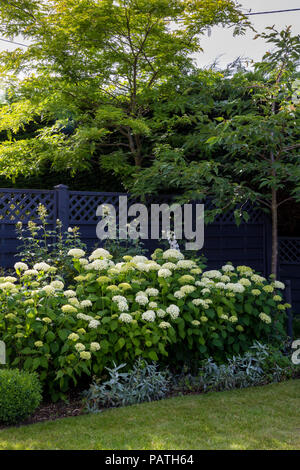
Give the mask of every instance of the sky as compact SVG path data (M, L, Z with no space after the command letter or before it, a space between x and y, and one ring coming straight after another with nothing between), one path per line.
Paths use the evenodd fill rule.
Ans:
M224 67L238 57L242 57L252 59L256 61L261 59L262 55L271 47L261 39L253 40L255 33L250 31L244 36L233 37L232 33L232 29L227 29L220 27L214 27L211 32L211 37L205 36L202 40L202 46L205 52L194 55L198 67L205 67L213 63L216 58L218 58L218 64L220 68ZM272 26L273 24L279 29L283 29L285 26L292 25L292 30L294 34L300 34L300 11L292 12L253 16L249 17L257 32L262 32L266 26ZM250 8L252 12L300 8L300 0L239 0L245 12L249 12ZM17 46L0 41L0 51L5 50L14 50ZM17 41L24 42L23 38L15 39Z
M214 27L211 32L211 37L205 36L202 40L202 47L205 52L194 55L196 62L199 67L204 67L209 65L218 57L218 66L221 68L232 62L239 56L257 61L260 60L263 54L270 49L270 45L261 39L253 40L255 33L250 31L244 36L239 36L233 37L231 29L225 29L221 27ZM263 31L265 27L275 25L276 28L280 30L287 26L292 25L292 31L294 35L300 34L300 11L252 16L248 17L258 33ZM300 0L239 0L244 12L249 12L250 8L254 12L300 8Z

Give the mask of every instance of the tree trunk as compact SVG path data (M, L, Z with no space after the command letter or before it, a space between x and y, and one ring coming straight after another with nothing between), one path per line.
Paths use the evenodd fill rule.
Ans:
M278 215L277 196L277 192L275 188L272 188L272 205L271 209L272 217L272 255L271 272L277 279L278 259Z

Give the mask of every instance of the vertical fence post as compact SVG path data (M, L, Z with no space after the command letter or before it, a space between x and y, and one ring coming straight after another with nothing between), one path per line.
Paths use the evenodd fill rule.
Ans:
M290 308L288 309L287 310L287 331L289 338L290 336L291 342L293 339L293 318L292 309ZM286 301L287 303L292 304L291 284L291 280L287 280L285 281L286 289L285 293Z
M57 218L61 221L62 225L62 232L64 232L68 229L69 225L69 195L68 186L61 184L54 187L56 191L57 197Z

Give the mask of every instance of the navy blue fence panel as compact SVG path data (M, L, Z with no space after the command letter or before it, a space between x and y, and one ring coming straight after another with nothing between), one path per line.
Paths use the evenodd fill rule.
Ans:
M292 299L293 307L293 311L295 315L300 315L300 238L286 237L279 237L279 276L282 281L287 280L291 280Z
M269 274L268 255L268 243L271 233L269 218L259 210L249 204L243 207L243 211L247 211L250 217L248 222L243 222L237 227L233 211L218 215L214 222L205 227L205 236L203 252L207 259L208 267L212 269L219 268L224 263L230 261L235 265L249 265L259 272L265 275ZM211 203L206 203L204 209L211 209Z
M115 206L117 218L118 216L118 212L119 196L127 196L129 201L128 195L124 193L95 192L91 192L69 191L69 226L73 227L77 225L80 229L81 237L84 242L90 248L102 245L96 234L96 228L97 224L100 220L100 217L96 215L97 207L103 204L109 204Z
M250 206L242 210L248 210L251 216L248 223L243 223L237 228L233 213L222 214L216 218L215 222L206 226L204 248L200 251L207 257L209 268L219 268L221 264L231 260L235 264L248 264L263 274L267 274L268 270L266 249L267 245L266 241L270 231L270 227L269 222L265 215ZM90 247L100 243L96 236L96 226L100 218L96 216L97 207L102 204L112 204L115 208L118 216L119 196L126 196L126 194L118 193L105 193L89 192L69 191L69 226L79 226L83 241ZM147 248L153 249L157 246L157 242L150 241L145 244ZM161 197L158 198L152 198L150 202L164 202Z
M119 196L128 196L121 193L69 191L65 185L58 185L52 190L0 189L0 266L6 268L12 267L16 259L17 249L19 242L16 237L15 225L19 220L25 225L29 220L37 221L37 205L42 204L47 208L49 228L53 227L58 217L63 223L64 228L78 226L82 235L82 239L90 249L101 244L96 235L96 226L100 219L96 214L97 207L102 204L113 204L118 215ZM209 269L218 268L224 263L231 260L235 265L240 264L249 265L266 276L270 272L271 246L271 235L269 217L250 206L242 209L248 211L250 218L247 223L243 222L236 226L233 212L220 214L212 224L206 225L204 247L201 251L206 257ZM291 279L294 311L299 314L300 310L300 238L291 238L281 237L279 243L279 258L280 264L279 273L281 280ZM150 241L146 246L150 251L157 246L157 242ZM150 201L160 203L169 201L161 196ZM205 209L210 208L210 203L206 202ZM136 201L129 198L128 204Z
M49 224L53 227L57 216L56 193L54 190L33 190L11 189L0 189L0 266L4 268L12 267L16 260L17 248L19 244L16 235L15 226L17 222L22 222L24 225L30 221L37 221L37 208L39 204L44 205L47 209L49 215L48 220Z

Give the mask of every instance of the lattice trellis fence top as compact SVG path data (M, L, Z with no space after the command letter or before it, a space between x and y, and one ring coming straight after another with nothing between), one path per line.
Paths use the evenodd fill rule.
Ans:
M280 237L279 242L279 259L281 263L294 264L300 264L300 238L282 237Z
M24 223L29 222L27 221L37 219L37 208L40 203L47 209L48 215L48 222L54 222L56 215L56 202L55 191L22 190L0 189L0 223L10 223L14 224L20 221Z
M127 196L128 198L129 204L134 202L132 198L130 199L127 194L121 193L107 193L85 192L85 193L74 191L70 191L69 196L69 222L71 225L78 224L84 224L97 223L100 217L95 214L99 205L105 204L109 204L114 206L117 212L119 201L119 196Z
M119 196L128 196L128 205L132 204L138 201L126 193L106 193L71 191L69 193L69 223L72 225L81 223L84 224L95 223L100 219L96 215L97 207L102 204L109 204L113 205L118 213ZM250 203L247 203L240 209L249 213L249 224L262 223L264 219L264 214ZM235 219L233 211L218 214L215 219L215 223L228 224L235 224ZM164 203L172 204L172 197L168 195L164 197L160 196L156 197L154 196L148 197L146 205L150 208L151 203L161 204ZM204 205L204 210L212 209L214 208L211 201L207 200Z

